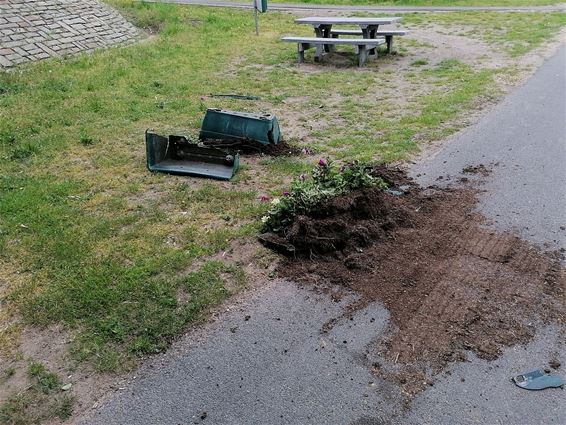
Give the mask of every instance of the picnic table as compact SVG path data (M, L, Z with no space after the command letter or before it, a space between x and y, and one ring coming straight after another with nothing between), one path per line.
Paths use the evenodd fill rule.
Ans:
M368 56L377 56L377 46L382 43L387 43L387 50L390 54L392 47L392 37L395 35L405 35L406 31L395 30L391 31L379 31L379 26L391 24L400 21L400 17L307 17L295 19L295 23L310 25L314 28L315 37L282 37L283 41L298 43L299 62L304 59L304 50L312 47L316 47L315 59L317 61L321 59L323 52L330 52L335 45L350 45L354 46L358 49L359 65L362 66ZM360 30L331 30L334 25L343 25L358 26ZM362 36L362 39L353 39L353 38L337 40L340 35L355 36ZM367 44L363 44L362 40L368 40Z
M380 25L385 25L394 23L400 21L401 17L381 17L377 18L365 17L307 17L295 19L295 23L312 25L317 37L327 38L331 38L332 25L350 25L359 26L361 30L363 38L370 39L376 38L376 32Z

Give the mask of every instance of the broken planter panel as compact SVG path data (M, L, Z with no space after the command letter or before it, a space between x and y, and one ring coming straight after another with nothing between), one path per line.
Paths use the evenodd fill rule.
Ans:
M198 144L190 143L184 136L173 136L165 137L146 131L145 135L147 162L147 168L153 172L161 172L173 174L188 175L226 180L231 179L239 167L239 153L231 154L216 148L199 146Z
M276 117L267 113L260 114L230 111L219 109L208 108L206 112L199 136L201 140L221 140L229 142L238 143L249 144L250 142L265 146L269 144L275 144L279 143L281 137L278 123Z
M525 389L532 390L540 390L548 388L556 388L564 386L564 381L561 377L553 375L548 374L541 370L533 370L533 371L520 375L516 376L512 378L513 382L518 386Z

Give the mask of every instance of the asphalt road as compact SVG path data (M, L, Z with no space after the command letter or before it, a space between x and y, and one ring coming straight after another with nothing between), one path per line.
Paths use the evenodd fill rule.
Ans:
M509 96L476 125L458 134L435 155L430 156L412 169L412 173L423 185L438 184L460 175L470 178L474 175L462 173L464 167L484 165L490 173L482 187L485 191L480 198L480 210L499 230L513 230L527 240L555 249L566 246L566 145L566 50L563 46L551 59L546 62L526 84Z
M426 12L446 12L469 11L530 12L545 11L565 11L565 5L561 4L542 6L511 6L507 7L495 6L379 6L316 4L300 3L270 3L268 7L271 10L320 10L324 11L328 10L337 11L360 11L382 13L403 13ZM159 2L219 7L240 8L249 9L253 8L252 1L245 2L233 1L209 0L145 0L148 2Z
M556 389L534 392L523 391L510 383L509 378L532 368L545 367L553 356L566 365L566 349L563 329L541 328L530 344L509 348L497 361L487 362L470 355L470 362L455 364L428 389L415 399L410 411L404 411L398 389L374 377L369 370L374 358L368 357L368 344L383 333L388 323L388 312L377 304L357 313L353 319L342 321L328 333L321 333L321 327L326 321L339 316L355 295L336 303L328 295L318 294L289 282L274 281L236 302L216 321L195 332L188 334L167 353L146 363L123 391L112 394L95 410L77 421L81 424L248 424L342 424L346 425L397 424L566 424L566 392ZM559 227L565 220L566 153L565 102L565 52L564 48L544 65L532 78L474 126L447 143L441 152L414 167L413 172L424 183L438 183L437 176L459 176L464 166L499 163L485 179L486 193L482 196L480 208L498 228L515 230L537 243L562 244L564 239Z
M564 248L566 239L566 121L566 47L562 48L549 60L522 86L504 100L474 126L460 133L443 145L443 149L411 169L412 173L423 185L438 184L453 184L460 176L481 180L479 209L496 229L515 233L532 242L550 250ZM538 329L536 340L527 346L510 347L497 361L487 362L478 359L455 365L451 375L445 377L415 400L411 412L404 420L408 423L453 424L566 424L566 392L545 390L540 392L519 391L509 386L508 377L534 369L547 367L552 356L559 358L562 365L566 365L566 329ZM461 172L465 167L483 165L490 172L486 177ZM561 376L566 376L562 367Z

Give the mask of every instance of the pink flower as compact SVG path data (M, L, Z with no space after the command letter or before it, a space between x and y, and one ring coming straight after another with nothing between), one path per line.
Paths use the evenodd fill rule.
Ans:
M286 191L281 194L284 196L290 196L290 193L287 191Z
M260 195L259 198L260 202L268 202L270 198L268 197L270 196L264 195Z
M318 163L319 166L322 167L326 167L327 165L327 164L326 160L322 159L320 159Z

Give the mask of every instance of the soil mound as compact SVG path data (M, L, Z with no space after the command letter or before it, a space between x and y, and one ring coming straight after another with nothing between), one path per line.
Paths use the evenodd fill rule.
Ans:
M449 362L465 359L468 350L485 359L496 359L504 346L527 342L534 334L536 325L541 322L553 322L563 325L566 311L564 305L565 274L558 256L545 253L512 235L497 233L482 226L483 218L473 211L476 205L476 191L469 188L455 189L421 188L412 183L398 170L381 169L375 171L390 183L390 190L364 189L335 198L306 215L296 217L293 223L277 235L270 235L272 246L285 246L292 254L279 268L280 275L302 282L338 284L358 292L361 300L351 307L351 313L375 301L383 302L392 316L387 339L376 342L374 349L396 364L395 372L387 373L382 369L379 373L401 385L406 393L413 394L425 388L427 374L439 372Z
M344 256L349 256L372 244L387 238L389 233L396 227L410 225L411 219L411 212L399 206L399 199L378 189L369 189L354 192L348 195L335 198L311 212L308 216L299 216L285 234L286 241L294 246L297 255L334 254Z

